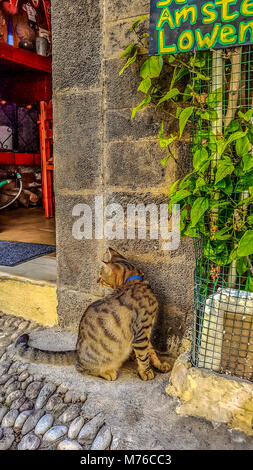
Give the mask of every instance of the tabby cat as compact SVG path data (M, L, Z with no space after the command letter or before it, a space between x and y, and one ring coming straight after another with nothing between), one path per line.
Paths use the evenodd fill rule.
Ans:
M79 372L83 374L89 374L101 377L107 380L115 380L121 366L128 358L133 350L138 364L138 371L142 380L150 380L154 378L154 373L151 364L161 372L167 372L171 369L168 363L161 363L150 341L151 330L155 320L158 309L157 301L142 273L137 269L121 255L109 247L110 261L103 264L98 281L102 286L113 288L114 292L106 297L93 303L87 308L80 321L76 351L59 352L44 351L28 346L28 335L23 335L17 340L16 347L20 355L33 362L37 362L58 365L69 365L74 364Z

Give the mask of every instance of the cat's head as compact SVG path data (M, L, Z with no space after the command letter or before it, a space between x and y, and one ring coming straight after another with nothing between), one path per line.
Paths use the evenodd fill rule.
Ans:
M124 257L116 251L109 247L110 261L106 262L104 260L97 282L101 284L102 287L109 287L115 289L119 287L125 283L127 279L135 275L138 275L143 277L143 273L135 267Z

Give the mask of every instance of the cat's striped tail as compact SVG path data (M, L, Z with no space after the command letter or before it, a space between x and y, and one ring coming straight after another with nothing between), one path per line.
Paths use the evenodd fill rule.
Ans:
M68 351L51 351L43 350L36 348L32 347L28 345L29 337L27 334L23 334L18 338L16 342L15 347L18 352L19 356L23 357L29 361L35 363L41 363L55 365L72 365L76 363L76 350Z

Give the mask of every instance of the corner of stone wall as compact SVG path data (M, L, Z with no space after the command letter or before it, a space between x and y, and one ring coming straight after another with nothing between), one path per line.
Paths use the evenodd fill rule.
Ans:
M55 190L56 206L58 312L60 325L75 330L88 303L103 295L96 282L102 259L109 244L135 262L145 274L159 300L160 311L153 337L157 347L165 349L168 336L175 335L182 337L186 326L186 319L191 315L193 288L193 249L191 241L182 241L178 251L165 253L161 249L161 240L120 240L109 242L102 240L75 240L72 235L73 218L72 211L75 205L81 203L88 204L93 210L95 195L102 195L104 204L119 203L125 208L127 203L159 204L168 202L169 185L179 177L176 165L172 164L164 170L160 162L166 150L160 148L156 138L161 125L152 108L141 111L131 122L131 109L143 99L141 92L137 92L139 79L138 62L135 68L129 68L120 78L118 73L124 63L119 57L131 40L130 26L136 18L149 13L149 1L117 0L112 2L84 0L63 0L63 2L52 1L53 43L53 87L54 121ZM180 167L188 164L188 142L183 142L174 149L180 160ZM174 125L171 121L171 132Z
M179 398L180 403L176 410L179 415L188 415L205 418L210 421L218 423L225 423L231 428L238 429L249 435L253 435L253 383L248 382L235 377L221 375L209 370L192 367L190 361L190 355L189 350L179 356L175 362L171 374L170 383L165 391L170 395Z

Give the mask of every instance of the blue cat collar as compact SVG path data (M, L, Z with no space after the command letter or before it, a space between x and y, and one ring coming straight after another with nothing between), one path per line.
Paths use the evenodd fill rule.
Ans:
M127 282L131 280L138 279L143 280L143 277L138 275L133 275L135 276L132 276L125 280L127 281L124 282Z

